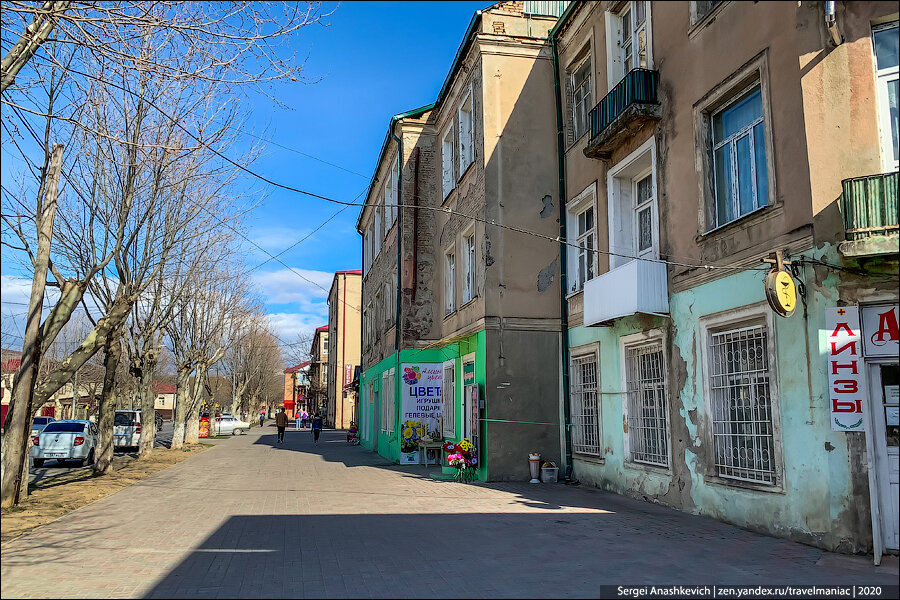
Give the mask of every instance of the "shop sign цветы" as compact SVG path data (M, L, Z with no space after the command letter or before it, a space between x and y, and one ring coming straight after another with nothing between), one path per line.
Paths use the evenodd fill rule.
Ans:
M857 306L826 307L826 349L832 431L864 431L863 406L865 398L864 368L859 320L859 310Z
M863 344L865 357L890 357L897 358L900 347L900 326L898 326L898 305L882 305L880 306L868 306L862 307Z
M400 437L401 464L413 464L418 462L418 441L432 432L440 431L442 408L443 373L441 363L402 363Z

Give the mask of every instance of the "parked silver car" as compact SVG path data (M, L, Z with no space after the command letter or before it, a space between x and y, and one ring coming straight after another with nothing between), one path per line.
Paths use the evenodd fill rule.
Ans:
M240 435L245 431L247 431L250 427L249 423L242 421L231 415L226 414L220 417L215 417L215 435L225 435L230 433L233 435Z
M94 463L95 449L98 443L99 433L96 424L86 420L62 420L49 423L41 433L33 437L33 445L31 451L34 467L42 467L46 459L55 459L61 463L68 460L78 461L82 465Z

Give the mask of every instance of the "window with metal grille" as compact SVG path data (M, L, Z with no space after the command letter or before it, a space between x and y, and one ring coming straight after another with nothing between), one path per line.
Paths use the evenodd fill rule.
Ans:
M667 416L667 390L662 348L659 342L625 348L628 439L631 460L659 466L668 467L669 458Z
M570 372L571 400L572 447L574 452L591 455L600 455L600 437L599 433L600 419L598 399L598 390L597 363L595 353L572 358L572 367Z
M764 323L711 333L709 344L709 385L712 414L716 469L718 476L756 483L777 485L775 447L773 428L767 329Z

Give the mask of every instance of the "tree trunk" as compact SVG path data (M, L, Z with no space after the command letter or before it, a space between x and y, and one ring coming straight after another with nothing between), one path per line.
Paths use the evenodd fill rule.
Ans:
M191 388L189 383L190 371L187 367L180 367L176 376L176 388L177 398L175 407L174 426L174 430L171 449L179 449L183 447L185 439L185 424L192 401L191 394Z
M52 372L46 376L34 390L34 404L42 404L64 385L71 380L75 373L98 351L105 346L113 331L119 328L126 320L131 310L134 300L133 296L119 296L114 301L109 311L97 324L75 351L71 354Z
M138 454L139 458L152 454L156 434L155 407L155 396L152 389L153 375L156 364L156 351L152 350L141 357L141 376L139 381L138 395L141 404L142 424L142 432Z
M122 352L121 341L115 334L106 345L106 354L104 362L105 372L103 388L100 399L99 418L98 426L100 435L99 446L99 451L95 453L96 459L94 469L97 474L109 474L112 470L112 463L114 451L114 425L116 402L116 373Z
M195 444L199 443L199 416L198 412L202 397L205 370L204 365L198 364L197 366L191 393L190 405L186 421L185 438L185 444ZM214 411L210 411L210 435L214 435L213 433L215 421Z
M63 144L53 144L47 175L46 197L38 203L37 220L38 248L33 262L34 268L32 287L24 335L21 364L17 371L11 397L8 422L9 427L3 438L0 467L0 507L10 507L18 503L28 494L28 447L32 418L33 404L35 399L34 385L37 378L41 352L40 330L41 326L41 309L44 299L54 219L56 209L63 150Z

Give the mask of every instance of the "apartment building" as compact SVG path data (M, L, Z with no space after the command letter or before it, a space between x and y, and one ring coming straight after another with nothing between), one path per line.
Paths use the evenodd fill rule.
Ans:
M614 491L832 550L881 552L898 548L898 435L897 6L896 2L630 2L572 2L550 34L557 66L558 120L563 146L560 158L560 196L566 199L560 233L566 241L563 316L568 332L564 345L568 397L563 397L568 462L574 478Z
M327 393L329 348L328 343L329 336L328 325L317 327L314 333L310 350L310 363L308 367L309 386L308 395L308 410L314 414L319 414L325 418L327 411ZM327 425L332 423L326 420Z
M356 413L357 397L351 386L356 368L360 363L361 327L361 270L336 271L328 296L329 316L327 398L327 412L325 416L327 422L333 424L335 428L349 429L351 421L357 421Z
M392 117L357 229L363 237L363 334L360 418L362 444L399 463L425 462L423 438L473 441L480 456L478 477L483 480L523 479L528 473L527 453L538 450L551 460L560 459L559 390L561 328L559 304L561 261L557 224L561 212L557 193L556 134L553 67L547 35L565 3L555 2L499 2L474 15L435 103Z

